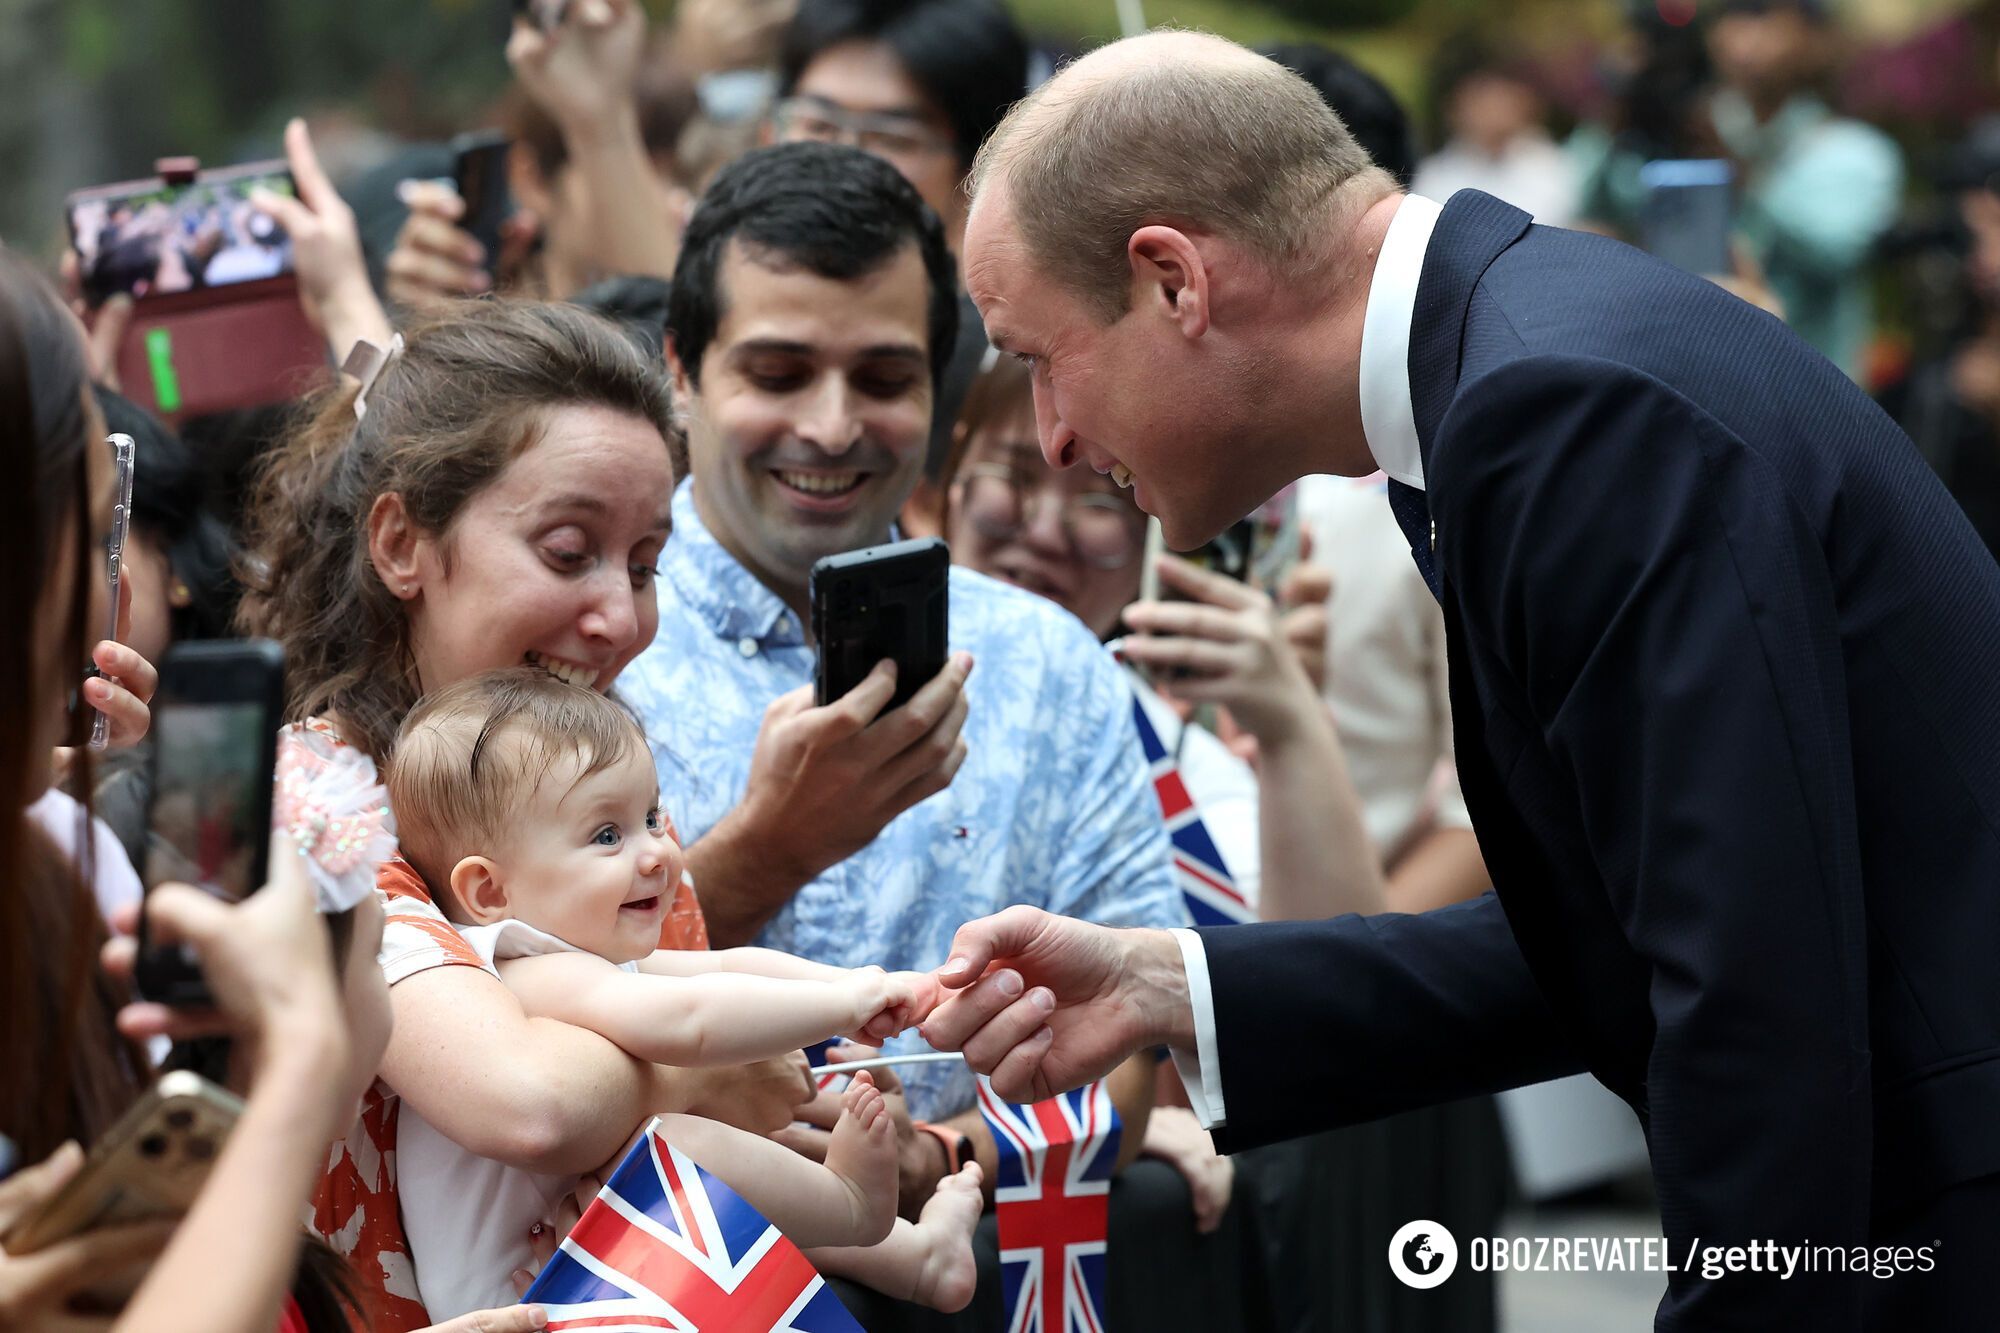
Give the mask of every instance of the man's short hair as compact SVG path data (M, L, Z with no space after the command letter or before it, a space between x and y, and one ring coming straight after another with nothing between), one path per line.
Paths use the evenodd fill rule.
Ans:
M701 360L727 308L719 276L729 241L738 239L758 263L804 269L825 278L848 283L881 269L907 246L916 246L928 278L928 349L935 391L956 344L959 317L956 270L938 217L893 166L856 148L818 142L796 142L754 150L722 170L702 197L686 228L668 302L667 333L690 380L698 385Z
M398 734L385 780L404 858L426 883L441 910L456 921L465 917L448 884L453 867L466 856L495 853L511 820L558 766L571 786L633 755L650 753L641 727L620 704L593 689L563 682L536 666L488 671L425 695L406 717Z
M792 95L808 64L829 49L851 41L879 42L891 50L917 86L942 112L950 125L961 170L969 167L976 151L1010 107L1027 92L1029 47L1024 35L999 0L803 0L783 37L779 62L780 96Z
M1038 89L1012 111L981 150L970 178L975 195L996 177L1004 177L1012 212L1033 262L1110 324L1127 312L1130 290L1126 248L1131 233L1148 224L1176 225L1231 238L1275 264L1298 263L1327 227L1327 204L1341 188L1372 172L1385 195L1394 187L1307 81L1274 63L1256 58L1239 61L1184 63L1167 58L1071 92L1063 75Z

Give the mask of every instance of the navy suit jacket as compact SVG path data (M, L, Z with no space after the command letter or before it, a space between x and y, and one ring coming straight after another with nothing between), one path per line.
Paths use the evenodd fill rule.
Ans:
M1542 227L1498 200L1466 190L1446 204L1421 271L1409 363L1443 605L1460 778L1496 892L1437 912L1204 931L1215 1000L1229 1149L1587 1069L1626 1100L1646 1128L1666 1235L1680 1244L1862 1244L1952 1184L2000 1169L2000 568L1906 437L1858 388L1769 315L1617 241ZM1677 1273L1659 1313L1661 1327L1847 1328L1861 1320L1859 1284Z

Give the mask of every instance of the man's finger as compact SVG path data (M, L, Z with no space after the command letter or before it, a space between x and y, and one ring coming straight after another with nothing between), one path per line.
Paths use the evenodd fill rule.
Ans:
M1054 1095L1057 1090L1043 1068L1043 1061L1053 1047L1053 1031L1041 1026L1009 1050L989 1073L995 1093L1010 1102L1029 1103L1043 1101Z
M1054 997L1046 987L1034 987L991 1019L963 1043L963 1049L967 1063L973 1069L990 1071L1000 1066L1011 1052L1045 1026L1054 1008Z
M900 755L933 734L957 710L962 724L963 687L972 670L973 660L969 653L959 652L952 655L939 673L918 689L901 709L877 720L871 726L871 738L877 741L885 755Z
M897 666L893 659L884 659L876 664L862 681L846 694L823 709L823 727L837 738L858 733L873 723L892 698L896 690Z
M1049 918L1041 909L1019 905L964 925L957 930L948 960L935 971L946 988L962 989L984 975L992 960L1021 953L1040 935Z

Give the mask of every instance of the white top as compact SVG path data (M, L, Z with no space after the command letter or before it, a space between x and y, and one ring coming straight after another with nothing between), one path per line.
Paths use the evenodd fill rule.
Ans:
M1580 174L1576 161L1560 146L1540 131L1515 136L1497 157L1456 139L1420 163L1411 184L1414 191L1444 201L1460 189L1478 189L1530 213L1538 224L1569 227L1575 220L1579 204Z
M1396 210L1377 258L1365 311L1359 373L1364 435L1372 456L1385 473L1417 487L1423 483L1408 369L1408 349L1417 291L1428 246L1441 209L1429 199L1409 194ZM1172 1052L1194 1111L1205 1129L1225 1124L1213 999L1203 948L1195 931L1183 928L1172 931L1182 950L1196 1037L1195 1052ZM1404 563L1410 563L1404 541Z
M433 1321L439 1324L470 1312L518 1303L509 1275L515 1268L535 1270L527 1232L574 1187L578 1177L533 1174L472 1153L444 1136L406 1103L397 1119L398 1197L420 1298ZM455 927L489 967L501 959L583 950L519 921L510 920L484 927ZM637 972L637 962L619 964L621 970Z

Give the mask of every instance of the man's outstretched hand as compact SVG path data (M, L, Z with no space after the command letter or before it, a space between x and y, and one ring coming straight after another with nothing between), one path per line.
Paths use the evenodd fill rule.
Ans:
M1193 1051L1193 1020L1179 944L1164 930L1115 930L1020 905L961 927L955 936L950 959L936 974L948 993L919 1030L936 1050L962 1050L971 1069L991 1076L996 1092L1011 1102L1037 1102L1103 1077L1137 1051L1162 1043Z

